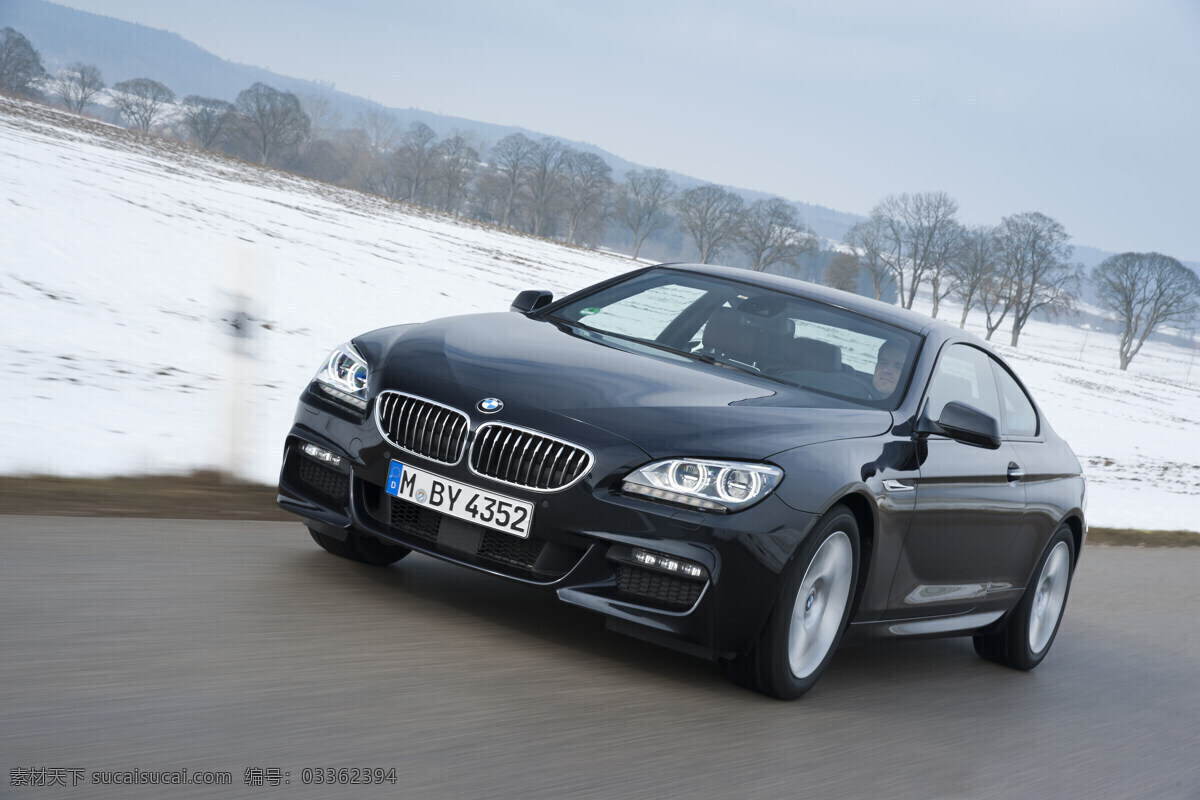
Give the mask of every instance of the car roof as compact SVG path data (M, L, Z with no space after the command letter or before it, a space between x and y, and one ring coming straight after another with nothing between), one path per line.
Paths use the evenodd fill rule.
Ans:
M665 263L652 268L672 269L726 278L747 284L775 290L829 304L882 321L903 329L924 335L936 332L941 339L976 339L951 324L934 319L924 314L852 293L793 278L744 269L705 264L683 263Z

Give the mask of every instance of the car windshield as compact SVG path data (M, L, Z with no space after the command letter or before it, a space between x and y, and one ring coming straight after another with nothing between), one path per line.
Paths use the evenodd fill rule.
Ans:
M721 278L673 270L652 270L572 299L547 311L546 318L601 337L637 343L717 366L739 370L832 396L882 408L896 408L907 386L921 337L888 324L829 304Z

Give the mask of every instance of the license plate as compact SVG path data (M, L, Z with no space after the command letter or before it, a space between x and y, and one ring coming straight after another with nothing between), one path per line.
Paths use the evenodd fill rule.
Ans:
M523 538L528 538L534 507L531 503L456 482L393 460L390 465L386 488L388 494L463 520Z

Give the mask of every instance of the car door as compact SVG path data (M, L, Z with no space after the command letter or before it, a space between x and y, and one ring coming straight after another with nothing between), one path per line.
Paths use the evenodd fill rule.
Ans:
M1025 495L1018 456L1010 442L1004 442L995 450L967 444L936 434L918 441L920 466L915 482L912 520L893 582L889 601L890 617L899 619L962 613L995 605L993 582L996 565L1005 561L1025 511ZM936 421L947 402L958 401L1000 419L999 399L989 354L968 344L953 343L944 347L930 379L923 405L925 415Z
M996 379L1000 403L1002 439L1013 449L1022 472L1020 480L1025 492L1026 511L1019 526L1010 532L1013 542L1004 559L996 562L992 579L992 594L999 593L1009 586L1016 595L1023 590L1036 561L1061 520L1058 471L1050 468L1048 446L1036 407L1016 378L1000 361L992 359L993 372Z

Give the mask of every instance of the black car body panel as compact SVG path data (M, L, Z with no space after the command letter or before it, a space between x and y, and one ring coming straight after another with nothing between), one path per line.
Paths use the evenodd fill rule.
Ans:
M369 375L361 409L341 403L316 380L304 391L285 448L278 503L332 539L367 536L458 564L552 590L559 599L605 615L614 627L703 655L728 658L753 648L779 599L781 586L807 536L830 510L845 505L857 518L863 542L849 636L963 635L994 627L1020 598L1048 541L1064 523L1084 541L1083 480L1078 462L1038 411L1035 435L1005 436L995 451L917 432L931 377L945 347L971 347L1006 369L986 345L943 323L852 295L748 271L695 266L639 270L526 314L509 312L469 315L377 330L353 340ZM684 330L676 342L670 329L656 340L636 340L587 327L588 319L557 316L621 281L665 271L743 286L730 311L750 317L757 290L798 298L904 331L910 344L906 373L889 399L873 397L864 368L846 364L825 388L805 388L806 372L793 382L726 357L726 364L707 354L707 334ZM765 465L782 476L773 490L741 509L722 514L631 493L623 482L637 469L664 459L716 459ZM562 491L538 489L487 476L472 463L476 435L486 423L499 423L575 446L590 455L590 470ZM533 506L527 539L452 517L385 492L393 464ZM399 392L439 414L466 421L465 446L459 459L428 458L389 440L376 417L383 392ZM633 556L640 548L697 566L700 578L648 568ZM706 330L717 330L717 316L700 299L687 312L709 314ZM804 337L798 321L784 345ZM480 407L484 398L500 401L500 411ZM307 444L328 455L306 455Z

